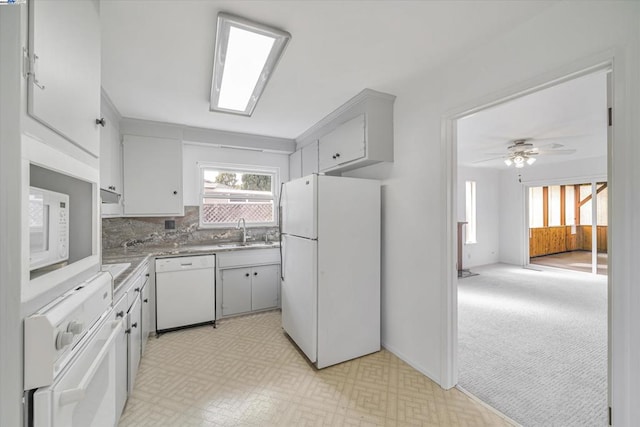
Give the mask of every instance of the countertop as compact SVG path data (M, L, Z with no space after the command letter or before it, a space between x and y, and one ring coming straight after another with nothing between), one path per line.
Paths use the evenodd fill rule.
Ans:
M114 280L114 296L119 289L120 286L134 276L138 268L151 258L175 256L184 256L215 253L230 251L275 248L280 247L279 242L247 242L246 246L238 242L225 242L227 243L209 244L193 244L177 246L173 244L146 246L138 246L114 248L103 250L102 255L102 264L127 263L132 263L127 269Z

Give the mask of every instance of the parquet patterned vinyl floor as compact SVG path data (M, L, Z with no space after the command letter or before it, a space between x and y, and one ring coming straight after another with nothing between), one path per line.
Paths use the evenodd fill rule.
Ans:
M129 399L119 425L123 427L166 426L447 426L510 426L506 421L469 398L458 390L445 390L386 350L321 370L313 368L282 331L280 311L262 313L220 321L217 329L205 326L165 334L157 338L150 338L140 366L134 390Z

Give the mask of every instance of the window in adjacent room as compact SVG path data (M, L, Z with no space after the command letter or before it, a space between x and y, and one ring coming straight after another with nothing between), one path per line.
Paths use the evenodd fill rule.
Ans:
M576 224L575 219L576 221L575 202L575 187L572 185L566 185L565 188L565 225L570 225L572 226Z
M465 195L466 199L465 208L466 206L465 214L467 223L466 228L466 234L465 243L470 244L477 243L477 229L476 206L476 181L466 181Z
M550 227L563 225L561 219L562 215L561 190L561 186L558 185L548 186L548 225Z
M228 166L200 165L201 194L200 221L200 227L228 227L235 226L242 217L246 222L247 226L276 226L276 192L278 176L276 169L257 169Z
M544 209L543 196L543 187L531 187L529 190L529 228L538 228L544 226L544 220L543 213Z

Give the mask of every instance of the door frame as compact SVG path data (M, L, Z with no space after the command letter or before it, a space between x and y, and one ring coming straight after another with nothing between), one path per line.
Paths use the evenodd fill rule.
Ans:
M611 105L614 75L614 54L608 52L600 56L569 65L567 68L539 76L535 79L515 87L508 88L446 113L441 119L441 152L443 167L442 186L442 197L446 224L441 235L442 245L445 250L442 274L444 284L441 300L443 309L442 313L441 370L440 386L447 389L457 386L459 373L458 358L458 308L457 293L458 281L456 264L457 260L456 236L457 212L457 121L465 117L478 112L592 73L609 70L609 78L607 102ZM608 364L610 373L613 356L611 346L612 328L611 267L608 274ZM613 126L609 126L607 156L607 181L610 186L615 183L612 179L612 140ZM608 395L612 394L612 374L608 375ZM612 211L612 201L609 197L609 216ZM609 244L610 252L615 249ZM612 237L610 233L609 243Z

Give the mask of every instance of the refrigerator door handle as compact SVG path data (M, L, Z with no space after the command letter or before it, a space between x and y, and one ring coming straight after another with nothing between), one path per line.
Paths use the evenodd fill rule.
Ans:
M280 266L281 280L284 281L284 273L282 241L282 203L282 199L284 188L284 182L280 182L280 191L278 203L278 220L279 236L279 240L280 246L279 244Z

